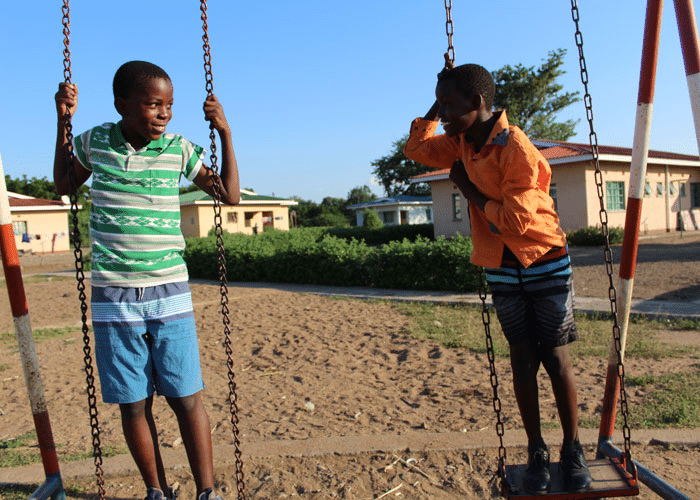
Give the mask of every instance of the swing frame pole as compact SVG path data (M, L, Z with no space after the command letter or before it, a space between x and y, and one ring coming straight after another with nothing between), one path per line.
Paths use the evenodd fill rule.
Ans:
M635 266L637 258L639 232L644 192L644 180L646 173L653 106L654 89L663 5L663 0L648 0L644 34L633 147L631 159L630 179L620 265L619 270L619 294L620 356L624 360L624 355L630 315ZM618 356L614 341L611 344L608 362L599 436L599 440L611 440L614 432L617 405L620 388L618 365Z
M653 102L663 5L663 0L648 0L646 17L634 138L631 162L630 183L619 272L620 282L619 294L620 298L619 320L621 327L620 341L621 345L620 356L624 356L624 352L629 323L641 218L653 107ZM691 0L674 0L677 20L695 125L696 137L700 149L700 53L696 20ZM605 388L598 445L598 455L619 459L623 458L624 452L612 444L618 396L620 392L620 377L614 343L610 354ZM666 482L652 471L633 460L640 481L660 497L667 500L690 500L687 496Z
M45 482L28 498L32 500L44 500L50 497L54 500L65 500L65 493L60 472L58 459L42 384L37 356L30 323L27 303L13 228L2 161L0 156L0 250L7 287L26 384L46 478Z

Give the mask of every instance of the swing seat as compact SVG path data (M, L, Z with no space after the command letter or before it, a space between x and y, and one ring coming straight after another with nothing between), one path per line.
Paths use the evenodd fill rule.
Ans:
M589 460L588 465L592 480L590 489L584 492L576 493L571 493L564 490L562 472L558 462L551 464L551 487L549 492L543 495L533 495L525 492L522 486L526 465L516 465L506 466L505 497L517 499L534 499L544 497L554 499L582 499L631 496L639 495L639 491L636 468L632 463L633 473L630 473L617 458Z

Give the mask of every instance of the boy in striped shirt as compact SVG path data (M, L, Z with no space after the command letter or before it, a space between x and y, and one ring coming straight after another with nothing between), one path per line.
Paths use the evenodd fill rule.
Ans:
M528 439L528 463L524 478L524 487L530 494L544 494L550 487L549 452L541 433L538 397L537 371L542 364L550 377L564 436L560 462L567 491L578 492L588 489L591 479L578 437L578 413L576 387L568 344L578 338L573 316L573 288L565 235L561 228L549 192L551 169L546 160L518 127L509 125L505 111L492 111L495 88L493 79L487 70L473 63L444 70L438 76L435 102L424 118L414 120L405 149L406 156L417 162L436 168L451 168L450 178L468 200L473 244L472 263L484 267L498 318L509 344L515 395ZM443 123L445 135L434 135L439 120Z
M69 194L71 175L79 187L92 176L90 230L92 243L91 306L95 343L95 353L104 402L119 404L125 439L147 487L147 500L160 500L171 495L160 453L152 406L154 392L164 396L176 415L196 485L198 500L215 500L212 448L208 415L203 405L201 393L204 386L200 369L198 343L186 266L182 256L185 244L180 227L179 184L182 175L212 196L217 181L222 203L233 205L240 201L238 171L229 127L221 103L212 95L204 102L204 115L217 131L221 141L221 173L218 178L203 162L204 150L181 136L165 132L172 117L173 89L171 79L162 68L144 61L130 61L118 68L113 81L114 104L122 120L95 127L76 137L73 144L75 155L72 164L68 164L66 153L67 141L64 119L67 112L73 117L77 107L78 93L76 84L60 83L56 98L58 129L54 168L54 181L59 195Z

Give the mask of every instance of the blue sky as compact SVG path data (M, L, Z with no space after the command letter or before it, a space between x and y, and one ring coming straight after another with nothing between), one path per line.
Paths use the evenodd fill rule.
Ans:
M345 198L352 187L369 185L378 196L384 193L373 181L371 162L390 152L392 143L407 133L412 118L423 115L434 99L435 78L447 46L443 0L355 0L351 2L284 0L249 2L210 0L208 9L215 92L222 101L232 130L242 186L279 197L299 196L319 203L326 196ZM175 92L174 118L168 128L209 149L208 127L200 109L205 96L199 4L196 0L110 2L75 0L71 4L71 43L73 82L79 85L80 99L73 126L76 132L119 117L112 106L111 79L118 66L129 59L145 59L159 64L172 76ZM61 0L30 2L5 2L1 56L4 66L0 80L0 151L6 175L51 178L56 129L54 93L63 76ZM538 66L552 49L568 49L561 82L567 91L582 91L570 3L521 0L517 3L453 0L454 42L457 64L473 62L494 70L506 65ZM625 0L587 0L578 3L599 144L630 147L633 136L645 11L644 2ZM665 4L651 139L651 149L698 154L673 4ZM582 119L573 142L589 142L583 103L577 103L560 115L560 119Z

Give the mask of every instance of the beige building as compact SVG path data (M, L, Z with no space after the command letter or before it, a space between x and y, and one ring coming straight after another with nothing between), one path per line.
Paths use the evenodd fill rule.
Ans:
M641 234L657 233L684 230L700 230L700 159L695 156L656 151L649 151L640 229ZM582 144L534 141L552 167L551 194L560 218L562 228L567 231L593 226L600 226L600 206L593 158L590 146ZM449 179L449 169L433 171L414 177L413 182L429 182L431 187L435 236L443 235L449 237L458 233L463 235L470 234L466 200L462 196L458 189ZM624 227L630 177L631 149L605 146L599 146L599 161L602 177L602 189L609 227Z
M290 219L289 206L298 205L297 201L260 195L248 190L241 189L241 199L240 204L235 206L221 205L222 228L229 233L255 234L269 227L280 230L290 230ZM198 190L180 195L181 217L181 227L184 237L205 237L214 225L214 202L212 198L202 191Z
M69 236L68 221L68 215L70 211L70 204L62 201L40 199L15 193L8 192L10 210L16 245L18 252L45 253L65 252L71 249Z

